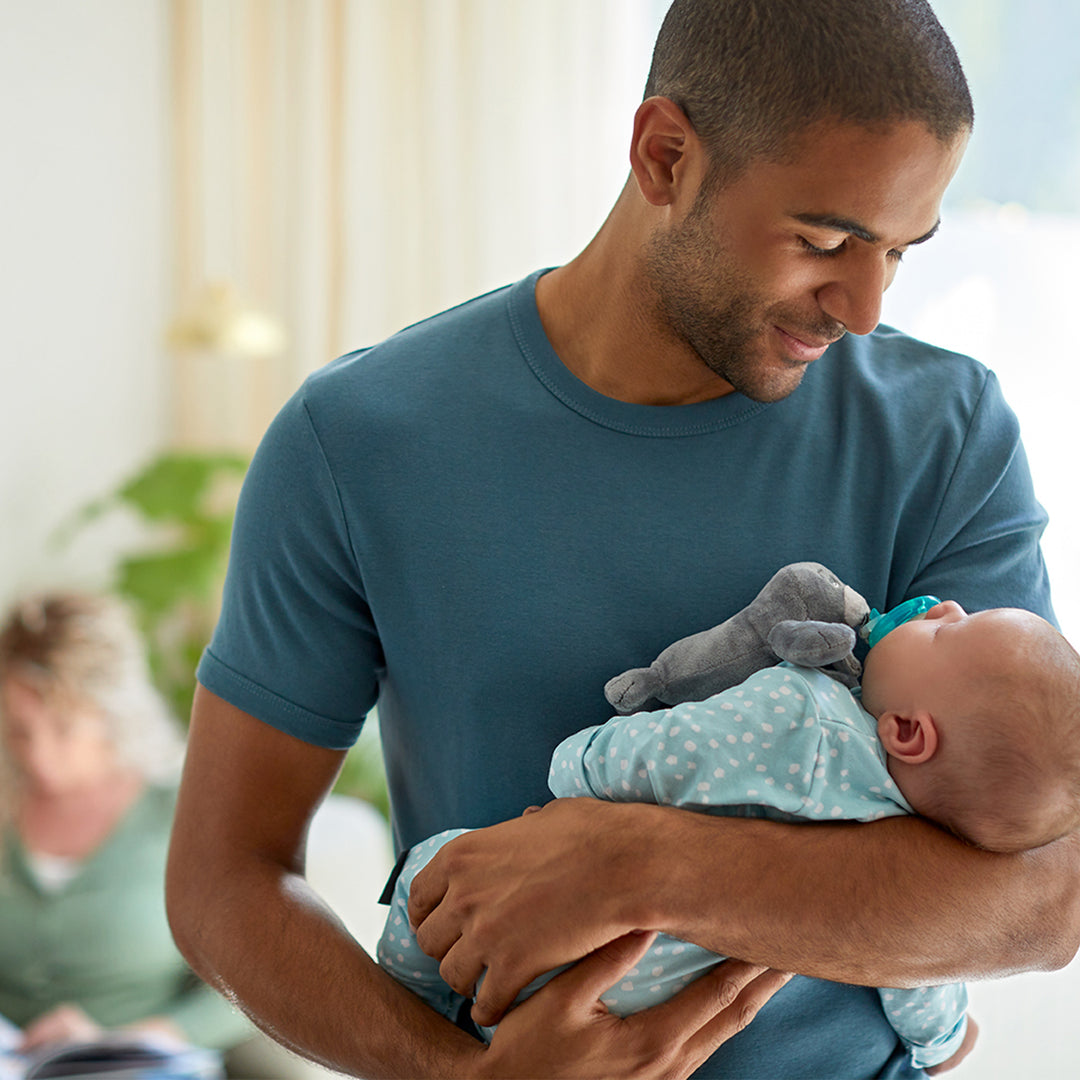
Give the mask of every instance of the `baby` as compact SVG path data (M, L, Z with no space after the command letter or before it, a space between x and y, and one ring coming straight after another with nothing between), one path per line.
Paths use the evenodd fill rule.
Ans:
M555 795L652 802L721 815L762 816L784 821L873 820L900 814L920 813L972 843L992 851L1013 852L1042 846L1080 825L1080 755L1072 751L1080 731L1080 657L1050 624L1025 610L995 609L969 615L955 602L944 602L887 633L868 653L860 691L851 691L820 670L781 663L705 700L613 719L567 738L554 752L548 784ZM944 1064L961 1050L967 1029L966 992L962 984L906 990L881 989L882 1007L919 1068ZM454 1017L466 1003L440 979L437 961L421 952L409 930L406 911L411 881L439 847L465 830L452 830L413 848L399 877L378 952L380 963L437 1010ZM604 995L604 1004L622 1016L665 1000L721 959L707 950L661 935L631 977ZM521 993L524 998L555 974L551 971Z

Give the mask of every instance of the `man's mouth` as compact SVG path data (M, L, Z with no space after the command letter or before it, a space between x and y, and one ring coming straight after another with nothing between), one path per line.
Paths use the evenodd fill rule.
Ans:
M830 338L823 340L819 337L807 335L800 337L793 334L778 326L774 326L786 351L791 358L800 362L808 363L820 358L824 354L828 347L841 337L842 333Z

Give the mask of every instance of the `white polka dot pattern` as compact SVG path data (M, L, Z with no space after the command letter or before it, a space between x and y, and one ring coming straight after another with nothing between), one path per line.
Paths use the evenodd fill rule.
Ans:
M758 673L746 682L702 702L682 703L666 710L617 718L569 737L554 752L548 786L558 796L591 796L615 800L646 801L714 813L820 820L871 820L912 811L888 775L874 722L847 689L819 671L782 665Z
M549 787L559 797L590 796L619 801L646 801L725 815L761 816L796 821L846 819L868 821L912 811L889 777L873 720L849 691L821 672L784 665L757 673L740 686L699 703L684 703L667 710L618 718L570 737L559 746L552 757ZM412 879L442 845L465 830L451 830L414 847L397 882L390 911L377 954L381 965L443 1015L453 1016L464 1002L439 977L438 963L421 952L407 924L407 898ZM961 984L905 990L880 990L883 1009L920 1068L946 1061L959 1046L966 1026L967 991ZM699 947L661 935L636 968L601 997L611 1011L623 1016L666 1000L722 959ZM543 975L518 995L522 1000L559 972Z

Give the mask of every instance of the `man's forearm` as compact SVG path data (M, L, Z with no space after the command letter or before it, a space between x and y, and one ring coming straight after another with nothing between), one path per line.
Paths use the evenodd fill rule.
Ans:
M426 1007L376 966L301 877L308 824L339 769L342 753L304 744L249 716L200 686L197 690L169 854L166 888L169 919L178 945L198 974L243 1007L255 1022L277 1040L340 1071L368 1077L456 1076L476 1071L467 1065L480 1045Z
M906 987L1064 966L1075 952L1080 934L1080 846L1074 838L1024 855L995 855L970 848L920 819L902 818L871 824L790 825L716 817L647 804L617 804L589 798L558 799L538 813L460 837L443 847L413 881L409 910L422 949L441 960L443 978L464 994L486 970L473 1017L492 1023L532 979L634 929L663 931L718 952L774 968L841 982ZM575 897L572 916L564 901Z
M601 994L639 963L653 936L628 935L609 944L545 986L501 1025L489 1047L474 1040L421 1002L371 961L297 876L263 872L255 875L235 874L228 894L201 908L174 887L171 910L184 951L201 974L241 1002L263 1030L282 1043L331 1068L359 1077L519 1080L524 1077L553 1078L638 1077L642 1080L687 1077L727 1040L743 1029L789 977L734 960L717 967L669 1002L626 1019L610 1016L598 1001Z
M787 825L720 818L650 807L641 809L664 816L662 827L638 830L645 837L644 868L639 868L632 894L640 899L644 923L726 954L830 980L877 986L910 986L1058 968L1070 961L1080 941L1080 844L1075 836L1021 855L1001 855L976 850L918 818L895 818L874 824Z
M736 1033L783 984L784 975L737 962L718 967L668 1003L624 1021L608 1015L598 997L639 962L649 937L611 934L598 939L594 954L537 991L497 1033L489 1048L469 1037L393 980L368 957L302 877L308 824L339 770L342 753L304 743L252 717L200 686L197 690L169 854L166 888L170 924L181 950L199 975L240 1004L270 1036L339 1071L363 1077L594 1077L600 1074L639 1078L688 1076L722 1043Z
M265 865L246 872L236 868L199 897L179 887L170 890L170 916L179 945L196 972L242 1006L254 1022L282 1044L333 1069L360 1077L404 1077L469 1075L468 1063L482 1047L426 1006L380 969L348 934L339 921L299 877Z

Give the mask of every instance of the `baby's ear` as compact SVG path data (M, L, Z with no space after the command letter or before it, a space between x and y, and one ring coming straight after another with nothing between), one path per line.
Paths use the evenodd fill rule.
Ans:
M908 717L895 712L886 712L878 719L878 735L888 754L908 764L920 764L932 758L938 748L938 735L934 720L928 712L918 711Z

